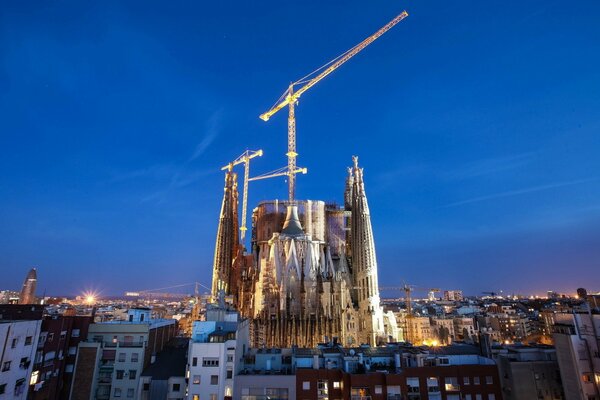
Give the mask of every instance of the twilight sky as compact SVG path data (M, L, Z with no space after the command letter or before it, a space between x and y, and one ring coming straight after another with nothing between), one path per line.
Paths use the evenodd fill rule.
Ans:
M266 151L252 166L253 173L262 173L286 165L286 111L265 123L257 117L270 107L288 85L365 38L406 8L410 16L325 80L304 95L297 110L299 165L309 167L309 174L298 178L297 197L342 202L345 174L354 153L363 165L378 254L380 286L410 283L420 286L465 290L469 295L488 290L539 295L549 289L572 292L579 286L600 291L600 2L594 0L458 1L265 1L172 1L84 2L77 1L3 2L0 13L0 289L19 289L30 266L38 267L38 292L75 295L84 289L97 289L106 295L198 281L210 286L214 241L223 185L222 166L248 148ZM250 206L263 199L286 197L284 178L251 184Z

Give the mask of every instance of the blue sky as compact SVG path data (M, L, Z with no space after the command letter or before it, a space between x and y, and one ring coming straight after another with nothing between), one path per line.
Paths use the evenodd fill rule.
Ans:
M342 202L345 170L356 153L364 169L379 260L380 281L478 292L485 290L540 294L549 289L571 291L580 286L600 290L600 80L600 3L556 1L376 1L224 2L3 2L0 15L0 288L19 288L29 267L37 266L40 292L73 294L89 288L111 294L198 281L208 285L223 181L220 167L248 148L266 151L252 166L253 173L263 173L285 165L286 139L285 112L265 123L257 118L272 105L290 81L294 81L360 41L406 8L411 16L304 95L297 110L299 165L309 167L309 174L298 178L297 197ZM250 188L250 203L287 196L284 179L256 182Z

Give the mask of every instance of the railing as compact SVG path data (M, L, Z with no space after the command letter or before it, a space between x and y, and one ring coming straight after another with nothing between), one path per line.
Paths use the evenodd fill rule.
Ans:
M370 400L373 398L370 395L368 396L352 395L351 398L351 400Z
M144 347L144 342L118 342L119 347Z

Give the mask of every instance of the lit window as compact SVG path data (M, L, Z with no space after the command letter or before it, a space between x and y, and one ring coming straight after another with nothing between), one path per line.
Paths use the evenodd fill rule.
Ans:
M341 386L341 382L339 381L334 381L333 384L333 388L336 389L340 389Z
M39 371L33 371L30 380L30 385L35 385L37 383L39 374Z
M193 378L192 383L195 384L200 384L201 382L201 376L199 375L193 375Z
M445 377L445 390L448 391L456 391L460 390L460 387L458 383L458 378L454 377Z
M198 394L194 394L193 396L192 394L192 399L195 400L200 400L200 396Z

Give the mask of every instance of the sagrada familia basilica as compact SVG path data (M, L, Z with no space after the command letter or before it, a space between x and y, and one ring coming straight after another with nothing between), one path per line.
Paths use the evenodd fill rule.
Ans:
M373 234L363 176L363 169L358 166L358 157L353 157L353 166L348 168L343 207L317 200L263 201L252 211L251 250L248 254L238 236L239 228L238 212L239 198L236 174L230 170L225 174L225 188L217 235L213 269L212 295L225 294L243 317L250 320L251 345L257 347L314 347L319 343L335 338L346 347L364 344L375 345L396 339L396 322L393 312L384 313L380 303L377 273L377 262Z

